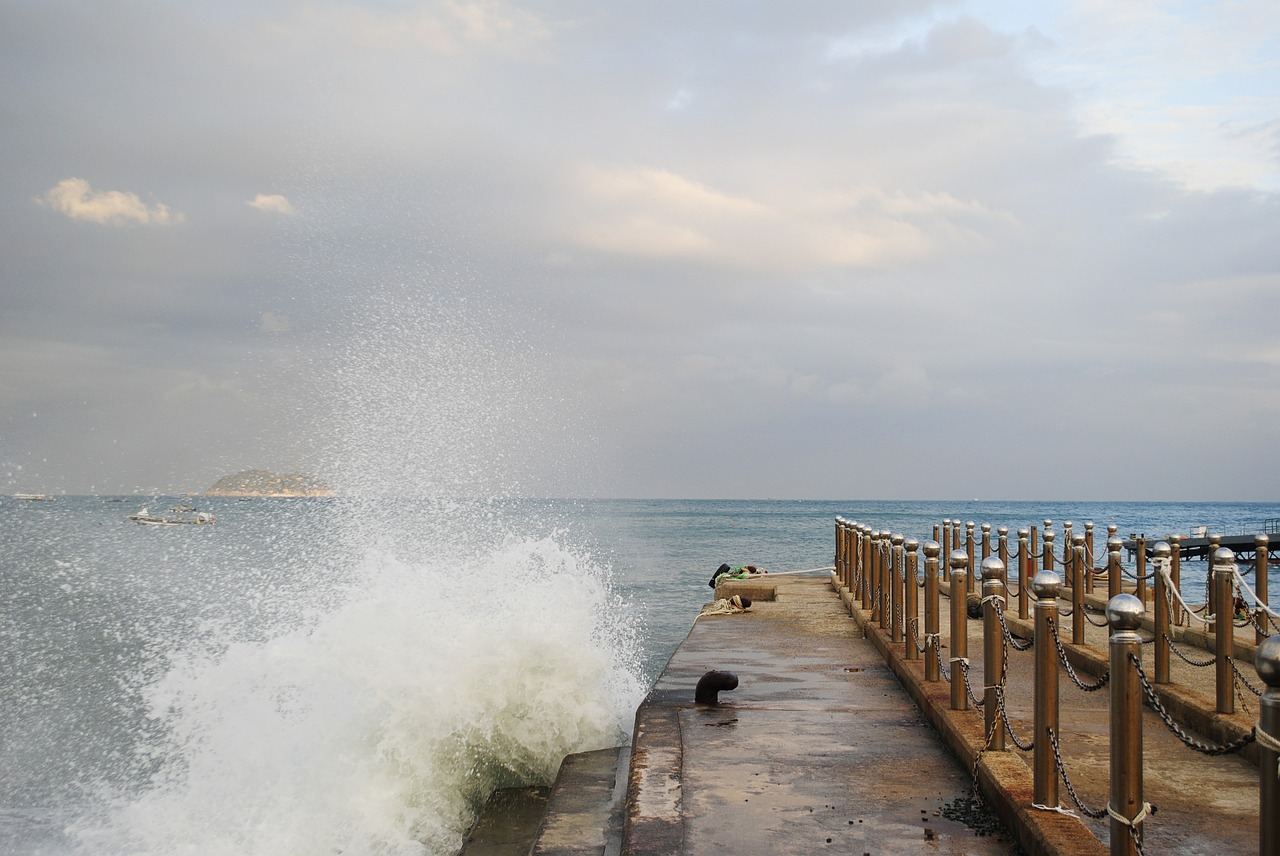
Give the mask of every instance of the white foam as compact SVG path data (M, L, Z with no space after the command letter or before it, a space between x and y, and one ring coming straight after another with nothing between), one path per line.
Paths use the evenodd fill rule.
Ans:
M166 722L168 741L152 750L163 765L152 786L141 794L117 798L104 816L76 830L86 852L109 853L289 856L293 854L442 854L456 852L479 806L494 787L551 781L563 754L624 743L643 689L635 659L635 629L600 569L552 539L530 541L513 538L484 555L448 565L405 559L383 550L366 553L340 606L265 641L199 647L179 656L164 678L148 689L152 713Z

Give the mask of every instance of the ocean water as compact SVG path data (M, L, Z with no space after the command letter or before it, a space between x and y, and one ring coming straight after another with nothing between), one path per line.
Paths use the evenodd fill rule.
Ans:
M719 563L753 563L778 572L830 565L836 515L925 539L944 517L1010 526L1094 522L1100 544L1110 522L1123 534L1185 532L1199 524L1227 534L1257 530L1265 519L1280 517L1280 504L717 501L648 500L435 502L394 500L196 498L196 505L217 515L215 526L147 527L125 520L143 504L156 511L180 501L173 498L63 497L46 503L0 499L0 852L20 854L447 854L455 852L479 807L494 787L550 782L564 754L627 742L635 708L711 593L707 583ZM1182 577L1194 585L1194 564Z

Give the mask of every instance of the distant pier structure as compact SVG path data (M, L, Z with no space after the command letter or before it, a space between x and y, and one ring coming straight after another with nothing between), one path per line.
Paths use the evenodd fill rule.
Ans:
M1207 560L1218 547L1225 547L1231 550L1241 559L1255 560L1260 547L1266 549L1269 561L1280 562L1280 518L1270 518L1258 524L1256 532L1233 535L1220 535L1211 533L1207 527L1195 527L1189 536L1183 535L1178 537L1178 548L1181 558L1189 560ZM1151 556L1155 543L1173 536L1165 535L1141 535L1133 533L1122 543L1130 559L1136 555L1141 540L1147 556Z

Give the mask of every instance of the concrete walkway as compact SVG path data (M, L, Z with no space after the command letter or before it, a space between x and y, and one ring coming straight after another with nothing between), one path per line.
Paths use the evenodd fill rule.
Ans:
M776 601L758 600L746 614L706 616L697 621L637 714L628 788L622 852L626 854L757 854L1015 853L1018 845L990 814L970 804L972 776L947 750L873 645L863 638L826 577L778 579ZM694 703L695 684L712 668L736 672L740 685L713 706Z
M1159 809L1144 823L1145 852L1204 855L1258 852L1258 773L1254 748L1234 755L1209 757L1184 746L1150 708L1143 709L1145 799ZM1061 748L1065 770L1083 804L1096 811L1106 808L1109 788L1109 746L1108 689L1085 693L1063 671L1059 680ZM951 711L948 683L923 681L923 660L905 660L907 642L890 643L888 631L869 621L869 615L843 591L842 598L870 640L883 652L902 681L960 757L972 758L984 740L981 710ZM1174 657L1170 665L1173 684L1156 687L1163 703L1197 740L1221 744L1250 731L1257 712L1256 698L1250 695L1252 714L1243 710L1233 715L1214 714L1213 668L1194 668ZM1016 814L1015 825L1046 829L1051 815L1029 810L1031 753L1017 750L1011 740L1006 753L986 753L982 764L1000 764L1001 771L990 776L994 799L1008 803L1001 810ZM1011 725L1023 743L1031 742L1033 651L1018 652L1009 646L1006 695ZM1108 668L1108 630L1088 622L1084 645L1071 645L1071 617L1060 617L1060 635L1069 658L1083 683L1090 684ZM971 687L981 697L984 678L980 621L974 620L967 627ZM1104 844L1109 840L1109 820L1084 817L1072 821ZM950 599L941 598L942 661L950 661ZM1031 638L1032 623L1016 619L1016 605L1006 620L1015 634ZM1183 651L1201 661L1210 655L1183 638ZM1152 646L1143 646L1144 670L1153 677ZM1060 788L1060 805L1067 810L1078 810L1065 788ZM1258 684L1250 660L1240 668ZM1105 605L1105 595L1090 598L1099 610ZM1100 614L1090 613L1091 622L1103 622Z

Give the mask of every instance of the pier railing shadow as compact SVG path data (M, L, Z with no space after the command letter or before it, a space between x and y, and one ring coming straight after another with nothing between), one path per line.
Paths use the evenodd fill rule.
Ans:
M1254 535L1247 564L1216 535L1206 535L1205 554L1210 558L1201 603L1183 587L1184 558L1178 536L1149 543L1143 536L1124 541L1108 526L1104 555L1096 558L1093 524L1063 526L1060 546L1051 522L1018 530L1013 546L1006 528L970 523L942 520L926 542L837 517L834 582L847 601L906 661L916 661L926 683L948 682L951 710L981 713L984 742L978 754L1017 751L1029 756L1033 785L1029 809L1059 813L1076 812L1113 854L1140 854L1156 809L1144 794L1144 705L1184 749L1188 781L1206 780L1209 758L1238 755L1258 768L1258 853L1280 854L1280 617L1268 604L1266 582L1271 549L1267 534ZM1059 685L1088 695L1106 689L1105 727L1109 746L1105 774L1093 772L1090 790L1107 794L1096 806L1080 794L1070 752L1064 750ZM1225 850L1239 849L1238 834ZM945 613L950 633L941 632Z

